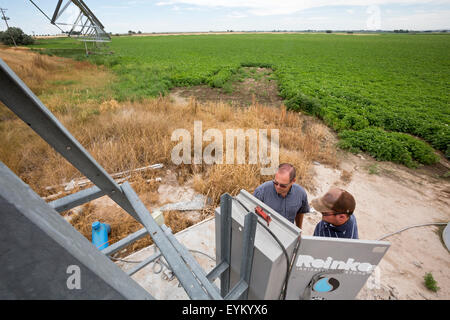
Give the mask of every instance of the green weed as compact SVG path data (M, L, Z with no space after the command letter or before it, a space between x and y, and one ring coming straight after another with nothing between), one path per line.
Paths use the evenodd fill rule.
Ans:
M431 272L427 273L426 273L424 277L425 285L428 289L434 292L436 292L440 289L437 285L437 283L433 276Z
M369 174L379 174L379 169L377 164L373 164L369 166L368 170Z
M53 85L57 85L66 86L72 85L77 83L77 81L73 80L57 80L49 82Z

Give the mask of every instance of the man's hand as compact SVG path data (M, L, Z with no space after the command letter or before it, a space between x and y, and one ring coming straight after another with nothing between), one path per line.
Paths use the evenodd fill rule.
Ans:
M302 228L302 224L304 215L304 213L297 213L296 217L295 218L295 222L298 228L299 226L300 230Z

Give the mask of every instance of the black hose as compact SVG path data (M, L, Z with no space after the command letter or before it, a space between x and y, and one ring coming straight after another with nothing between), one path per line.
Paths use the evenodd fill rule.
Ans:
M296 246L294 249L293 257L291 261L291 266L290 264L289 272L287 277L288 279L286 282L284 292L284 300L287 293L288 287L288 283L295 261L296 257L297 257L301 242L301 237L299 234L298 239L296 245Z
M281 290L280 295L281 300L285 300L288 283L290 271L290 267L289 258L287 252L285 248L281 242L272 231L257 219L257 222L266 229L273 238L274 238L281 248L283 252L286 259L286 269L287 269L285 277L284 284ZM252 213L256 214L248 209L240 200L234 197L233 196L233 200L236 200L247 212L248 213Z

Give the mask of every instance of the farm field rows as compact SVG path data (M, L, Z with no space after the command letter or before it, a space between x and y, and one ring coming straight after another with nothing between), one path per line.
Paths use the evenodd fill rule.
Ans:
M89 60L106 66L114 71L118 79L112 86L113 97L119 101L140 99L167 93L174 87L205 84L215 87L226 87L242 67L263 67L272 69L274 78L278 84L280 94L288 108L315 115L339 133L341 147L354 152L365 151L379 160L393 161L412 167L422 164L431 164L440 160L434 150L439 150L450 158L450 109L449 105L450 79L450 35L413 35L383 34L363 37L328 34L240 34L236 35L204 35L133 37L114 37L109 49L115 54L85 57L83 44L69 39L46 39L31 47L51 54Z

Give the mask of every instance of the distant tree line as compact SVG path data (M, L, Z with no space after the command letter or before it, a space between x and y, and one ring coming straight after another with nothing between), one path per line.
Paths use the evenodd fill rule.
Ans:
M128 35L138 34L142 34L141 30L140 32L139 30L136 34L136 32L132 30L129 30L128 33Z

